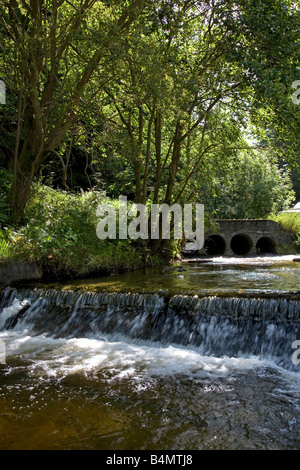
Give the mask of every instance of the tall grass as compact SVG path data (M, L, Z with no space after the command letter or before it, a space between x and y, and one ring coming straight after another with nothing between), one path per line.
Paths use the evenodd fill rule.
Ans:
M298 253L300 253L300 212L283 212L276 215L270 216L269 218L280 224L286 231L295 235L295 237L292 248ZM289 253L291 249L289 246Z
M11 242L7 239L5 237L5 233L1 231L0 232L0 262L5 262L11 258L12 254L12 246Z
M283 212L269 218L279 223L287 232L300 235L300 212Z

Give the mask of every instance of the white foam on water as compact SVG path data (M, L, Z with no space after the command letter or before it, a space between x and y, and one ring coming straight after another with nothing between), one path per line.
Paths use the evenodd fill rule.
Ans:
M6 344L6 349L7 357L14 357L18 356L23 357L27 357L28 359L32 359L41 355L52 354L61 342L62 345L64 341L63 339L55 339L50 337L46 337L41 335L37 336L33 336L29 335L27 330L24 330L21 334L17 331L4 330L6 331L0 332L0 339Z
M213 258L213 263L216 264L238 264L236 265L243 264L252 264L250 265L259 264L264 264L284 262L293 262L293 259L298 256L296 255L273 255L246 257L221 257L223 256Z
M0 314L0 329L3 328L7 320L12 317L16 315L24 306L28 304L28 300L20 301L19 299L15 298L11 306L3 308L2 312Z
M7 362L9 366L9 358L17 356L29 361L31 373L54 378L60 379L73 374L82 374L86 376L93 376L98 373L106 375L111 380L130 378L138 381L142 378L153 377L183 376L193 378L208 376L223 376L235 371L244 371L267 367L270 363L255 357L221 357L203 356L195 350L173 345L162 347L157 343L135 344L124 341L109 341L105 338L97 339L82 338L64 339L55 339L43 336L31 336L5 332L0 335L7 345Z

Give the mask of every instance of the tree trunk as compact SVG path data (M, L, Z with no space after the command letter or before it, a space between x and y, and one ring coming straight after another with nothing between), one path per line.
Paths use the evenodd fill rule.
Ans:
M159 109L155 118L155 150L156 170L154 188L153 204L157 204L158 202L160 185L161 183L161 153L162 131L162 114L160 109Z
M33 91L30 97L27 97L24 104L24 121L23 130L25 139L20 148L18 138L16 144L11 192L12 220L14 223L18 221L23 213L28 200L32 183L41 165L44 151L44 134L41 114L35 91Z
M24 143L17 166L14 171L14 175L11 192L12 212L12 220L14 223L18 221L22 215L27 204L30 193L32 183L40 165L40 155L38 155L25 143Z
M146 157L144 174L143 189L143 204L146 204L147 198L147 189L149 173L149 169L151 154L151 143L152 125L154 118L155 109L156 107L154 103L153 105L150 117L149 119L147 133L146 155Z
M68 84L68 72L64 73L64 66L59 69L61 59L69 47L78 29L82 26L84 17L96 2L87 0L81 2L81 7L74 14L70 27L66 27L65 33L58 26L58 10L65 2L53 1L51 17L44 19L48 9L43 7L44 2L40 0L31 0L28 9L27 16L23 15L24 23L20 22L19 16L14 14L15 1L7 3L12 25L6 28L8 34L18 46L22 45L22 77L24 101L24 120L23 133L25 140L21 151L19 153L18 138L14 158L14 176L11 191L12 221L17 222L23 213L27 203L32 183L44 159L59 146L73 124L77 118L81 97L93 74L99 65L105 49L110 43L123 35L142 12L145 5L145 0L133 0L129 6L125 7L119 18L107 34L106 41L102 41L84 65L73 90L68 90L66 107L61 114L52 121L49 117L50 109L59 106L54 98L58 80L62 82L60 93L65 92L64 83ZM50 22L49 32L44 24ZM50 69L48 75L48 65Z
M182 126L179 120L176 125L173 147L172 158L169 168L169 176L166 193L165 199L165 203L170 204L172 203L173 193L175 183L178 170L179 163L181 154L181 148Z
M138 158L136 158L134 162L135 175L136 189L136 196L135 194L136 203L142 203L142 193L141 174L141 160Z

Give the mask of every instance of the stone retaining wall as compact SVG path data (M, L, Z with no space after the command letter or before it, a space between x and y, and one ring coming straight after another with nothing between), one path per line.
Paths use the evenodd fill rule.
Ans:
M43 273L41 268L34 263L23 261L15 261L8 264L0 264L0 286L3 287L12 284L17 281L21 281L38 280L42 279Z

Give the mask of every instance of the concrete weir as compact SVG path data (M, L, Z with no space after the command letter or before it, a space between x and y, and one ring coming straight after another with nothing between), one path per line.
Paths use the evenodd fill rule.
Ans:
M293 235L284 231L284 230L277 222L270 220L229 220L218 220L219 228L218 232L206 232L204 246L199 252L200 255L217 256L242 256L267 253L272 254L276 253L278 245L290 245L293 241Z

